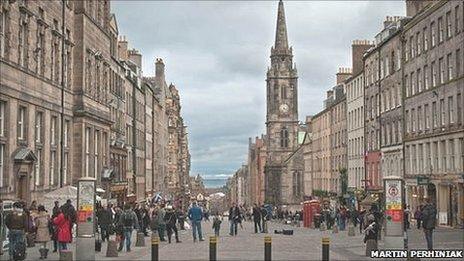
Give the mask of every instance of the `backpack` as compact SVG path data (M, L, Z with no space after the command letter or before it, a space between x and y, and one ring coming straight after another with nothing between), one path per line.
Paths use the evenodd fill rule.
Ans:
M125 212L124 214L123 212L122 219L122 224L126 227L132 227L133 225L133 220L132 216L130 212Z
M26 256L26 245L24 241L22 240L15 244L15 246L13 250L13 260L25 260Z

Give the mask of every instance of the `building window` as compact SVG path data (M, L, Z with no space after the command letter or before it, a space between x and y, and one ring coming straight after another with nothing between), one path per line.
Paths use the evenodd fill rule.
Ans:
M51 151L50 162L50 173L49 182L51 186L55 185L55 173L56 155L56 151Z
M417 32L416 35L416 43L417 55L420 55L422 50L421 49L422 45L421 43L421 39L420 32Z
M0 137L5 137L6 133L6 102L1 100L0 101Z
M443 58L440 58L439 61L439 69L438 67L439 73L439 78L440 84L443 84L445 81L445 69L444 62Z
M68 159L69 157L68 152L66 152L64 153L63 168L63 185L66 185L67 184L68 168Z
M453 96L449 96L451 97L448 97L448 110L449 120L449 124L450 124L454 123L454 103Z
M289 137L288 130L285 128L283 128L280 133L280 145L282 148L286 148L289 146L288 142L289 144L289 139L288 135Z
M436 35L435 22L432 22L430 26L431 42L432 49L436 44Z
M89 173L90 157L90 128L86 128L85 131L85 177L89 177L90 171Z
M0 143L0 187L3 187L4 185L4 179L5 157L5 153L6 155L5 148L5 144Z
M461 93L458 93L457 96L457 122L458 124L462 122L462 108L464 101L461 100ZM464 148L462 148L463 149L464 151ZM464 162L463 163L464 165Z
M24 13L21 13L20 18L19 25L18 46L18 63L19 65L27 68L28 66L28 40L29 30L26 16L28 16Z
M434 160L433 169L438 170L439 168L439 157L438 146L438 142L434 142L433 145Z
M452 55L451 53L447 55L447 66L448 70L447 71L447 76L449 77L447 77L449 81L453 79L453 66L452 59Z
M431 69L432 83L432 87L436 87L437 83L437 75L435 66L435 62L434 60L431 64Z
M418 131L422 131L422 107L420 106L419 105L417 113L417 117Z
M445 124L445 120L446 114L445 110L444 99L441 99L440 102L440 109L441 121L441 125L444 126Z
M430 105L426 104L424 106L424 111L425 125L425 129L429 129L430 127L430 117L429 106Z
M444 38L444 34L443 21L442 17L439 17L438 20L438 39L439 43L443 42Z
M42 137L43 119L43 112L37 112L35 118L35 142L37 143L41 143L42 141Z
M406 95L406 97L409 97L411 93L409 82L408 75L405 75L405 80L404 80Z
M281 99L284 100L282 99L287 99L287 89L285 85L283 85L279 88L281 89Z
M461 52L459 48L458 50L457 48L455 57L456 63L456 78L458 78L461 74Z
M19 106L18 112L17 127L17 138L22 141L26 140L26 107L22 106Z
M0 9L0 57L4 57L6 52L7 42L7 19L8 14L5 9Z
M442 157L441 162L441 169L442 171L446 171L447 164L446 159L446 153L447 155L446 146L446 142L444 139L440 144L440 152Z
M108 136L106 132L103 132L102 135L102 162L103 166L107 166L107 152Z
M65 120L63 138L64 147L67 148L69 143L69 134L70 126L70 122L69 120Z
M449 38L452 36L452 32L451 15L451 11L450 11L446 13L446 18L445 16L446 22L446 37Z
M422 39L423 37L423 47L424 51L427 51L428 49L428 35L427 30L428 30L426 26L423 30Z
M416 128L416 116L415 109L412 109L411 112L412 128L412 132L415 132Z
M57 118L56 116L52 116L51 118L50 129L50 144L51 146L55 146L57 143Z
M415 95L417 93L416 88L416 80L414 72L412 72L410 76L410 81L411 85L410 83L411 89L411 95Z
M417 72L417 77L418 93L422 92L423 84L422 86L422 81L423 77L422 79L421 69L418 69Z
M94 173L93 177L96 178L98 177L99 163L99 131L95 131L94 134L94 169Z
M454 141L455 140L451 139L448 141L449 147L449 154L450 158L449 163L449 170L453 171L454 169L455 171L455 154Z
M455 23L454 21L455 27L455 34L458 34L460 31L459 26L460 22L459 15L460 11L459 13L459 5L455 7Z
M434 128L438 127L438 120L437 107L436 102L433 102L432 105L432 112L433 122L433 126Z
M424 85L424 89L427 90L429 89L429 82L428 71L428 67L429 66L425 65L423 71Z
M34 165L34 174L35 186L37 186L41 185L41 177L40 172L41 172L42 154L41 156L42 152L40 149L37 149L35 153L36 153L36 157L37 159Z

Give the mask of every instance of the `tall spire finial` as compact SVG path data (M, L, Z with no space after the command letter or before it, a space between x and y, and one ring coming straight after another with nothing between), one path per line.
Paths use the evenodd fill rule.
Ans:
M288 45L287 32L285 16L283 1L281 0L279 1L277 18L276 33L275 44L274 48L278 50L284 50L288 49Z

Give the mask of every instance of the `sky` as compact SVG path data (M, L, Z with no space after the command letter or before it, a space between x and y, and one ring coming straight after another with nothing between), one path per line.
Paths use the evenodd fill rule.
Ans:
M165 61L167 82L175 84L180 91L183 117L188 128L190 152L192 157L191 175L200 174L206 178L231 176L247 160L248 139L265 133L265 81L267 68L270 64L270 48L274 44L277 15L277 1L135 1L116 0L111 2L118 24L119 34L126 36L131 48L139 49L143 56L143 72L145 76L154 75L154 58L161 58ZM294 60L298 69L299 119L304 122L305 116L320 112L326 91L335 85L335 74L339 67L351 67L351 41L357 39L372 40L381 29L386 16L405 16L405 1L284 1L289 43L293 48Z

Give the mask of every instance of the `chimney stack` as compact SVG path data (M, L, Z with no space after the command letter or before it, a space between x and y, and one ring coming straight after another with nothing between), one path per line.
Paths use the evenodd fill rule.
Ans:
M352 75L352 73L351 68L341 67L340 69L339 67L338 73L336 75L336 83L337 85L342 83Z
M363 56L365 52L374 46L373 42L372 42L368 40L354 40L352 43L352 67L353 67L352 71L353 75L356 75L363 71L364 64L363 61Z
M165 70L165 65L162 59L160 58L156 58L155 67L155 77L159 77L164 78Z
M125 36L119 36L118 43L118 55L121 60L128 60L128 53L127 55L128 49L128 43Z
M134 49L128 51L128 59L134 63L141 69L142 67L142 56L138 50Z

